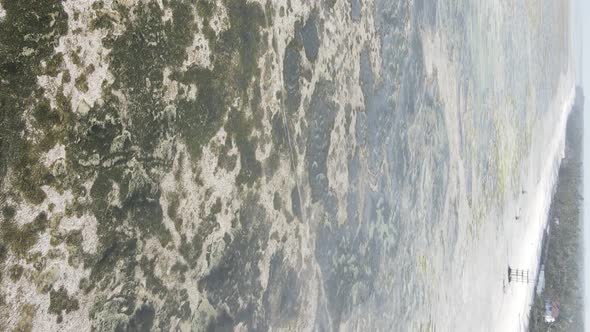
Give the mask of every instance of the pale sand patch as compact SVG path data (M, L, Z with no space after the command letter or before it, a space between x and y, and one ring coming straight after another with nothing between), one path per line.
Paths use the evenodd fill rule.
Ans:
M0 3L0 21L4 20L4 19L6 16L6 11L2 6Z
M110 72L108 58L111 51L103 46L102 40L107 34L106 29L99 29L91 30L89 23L96 17L96 13L92 6L95 1L89 0L68 0L63 3L64 9L68 16L68 33L61 38L54 52L63 54L65 66L70 75L70 82L62 84L63 73L59 73L56 77L44 76L38 76L38 84L45 88L45 94L51 102L52 107L56 107L55 97L62 86L64 95L71 97L71 106L73 111L84 114L97 103L102 104L102 88L103 82L111 83L115 80ZM115 23L115 33L121 33L121 25L117 24L120 19L118 13L109 9L112 5L112 0L106 0L105 5L106 10ZM76 86L76 80L85 74L88 91L80 91ZM73 53L80 49L78 55L81 65L75 64ZM95 68L91 73L88 69L90 64Z
M220 2L214 2L215 9L214 15L210 20L210 24L211 28L215 31L216 35L218 35L222 32L230 28L230 24L229 18L226 7ZM262 8L264 8L264 4L261 4Z
M212 66L211 60L210 56L211 52L208 41L203 34L199 33L194 35L193 40L191 45L186 48L187 57L183 63L183 69L185 70L192 66L198 66L204 68L211 68Z
M97 222L96 217L92 214L85 214L80 217L66 217L62 218L59 225L59 229L67 232L75 230L80 230L82 234L83 239L82 244L82 248L84 252L93 254L96 253L98 245L97 230Z
M166 102L171 103L176 99L178 95L178 91L179 83L175 81L170 79L169 77L172 72L170 68L164 68L163 75L163 83L162 83L164 90L164 94L163 98Z
M57 192L54 188L47 186L43 186L42 189L45 193L47 197L40 205L32 205L25 202L18 204L16 211L15 220L17 224L21 225L32 222L40 213L44 212L48 213L47 216L49 220L53 213L63 213L67 204L70 204L74 198L70 190L65 191L62 193ZM51 212L49 212L49 206L52 205L53 207Z
M90 325L88 313L93 304L94 296L79 296L79 283L81 279L89 276L90 270L82 270L82 264L78 269L69 265L66 254L58 259L47 261L49 263L40 274L33 265L24 260L12 257L5 263L7 267L17 263L24 268L22 277L15 283L11 283L9 288L5 283L1 286L8 308L14 310L7 316L6 326L13 328L18 324L21 318L17 313L21 310L24 305L32 305L35 310L35 314L31 322L35 331L53 331L58 330L73 331L77 330L84 331L88 329ZM49 312L50 299L49 292L45 294L40 293L37 285L46 285L56 290L63 286L71 297L77 299L79 304L79 309L63 316L63 322L58 325L56 320L57 316ZM67 252L63 244L55 248L49 246L49 233L44 233L31 252L40 252L45 255L49 249L59 250L63 253Z
M65 146L62 144L57 143L53 148L46 152L43 158L42 157L42 161L45 167L50 167L55 162L60 159L64 159L66 154L65 151Z

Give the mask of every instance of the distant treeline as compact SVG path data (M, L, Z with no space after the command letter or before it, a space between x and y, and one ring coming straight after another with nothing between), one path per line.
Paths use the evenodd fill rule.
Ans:
M583 314L583 282L581 278L583 270L583 220L582 216L583 206L583 186L582 182L583 168L582 160L583 142L583 113L584 98L582 88L577 88L575 102L567 124L565 157L561 164L557 186L552 202L549 215L550 234L546 240L548 244L544 259L545 267L545 287L541 296L536 296L531 311L529 323L529 331L584 331ZM544 318L545 309L544 305L545 299L560 302L560 313L556 322L549 324L545 323Z

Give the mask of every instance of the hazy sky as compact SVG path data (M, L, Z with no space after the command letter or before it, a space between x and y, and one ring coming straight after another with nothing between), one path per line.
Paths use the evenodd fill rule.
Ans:
M590 2L587 0L576 0L574 7L574 18L576 22L574 25L574 42L577 43L576 52L583 55L578 61L578 79L578 84L583 87L586 95L584 111L590 109L590 21ZM584 220L584 235L585 259L584 257L585 283L586 286L584 291L585 305L585 325L590 324L590 293L590 253L590 210L589 203L585 203L583 216ZM590 174L590 130L584 130L584 174ZM584 176L584 197L590 197L590 185L588 177ZM590 128L590 116L584 114L584 128ZM590 202L590 199L586 199L585 202ZM582 52L582 48L586 49Z
M588 83L590 83L590 48L590 22L587 21L590 19L590 2L586 0L577 0L574 6L575 18L576 23L574 24L575 34L575 42L579 42L575 50L579 52L582 45L586 50L585 54L579 63L582 68L578 68L579 72L578 79L582 79ZM586 89L586 91L590 91L590 89ZM579 83L585 83L580 81L579 81Z

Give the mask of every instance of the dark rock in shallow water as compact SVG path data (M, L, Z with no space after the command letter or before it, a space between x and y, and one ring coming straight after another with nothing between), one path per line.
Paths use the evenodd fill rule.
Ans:
M309 182L311 189L311 198L313 202L326 198L329 192L329 185L327 175L327 161L331 138L330 134L333 128L336 115L337 107L333 100L332 100L335 88L332 82L326 81L321 81L316 84L314 92L311 99L309 108L306 112L306 116L309 122L309 130L306 154L309 178Z
M317 59L319 51L319 45L320 43L317 28L317 14L312 13L306 22L301 31L302 39L305 52L307 59L312 62L315 62Z
M151 305L147 304L143 304L135 313L129 323L128 331L139 332L146 331L150 331L152 328L155 316L155 310Z
M351 4L351 16L352 20L356 22L360 21L361 16L361 12L362 6L360 0L350 0Z
M286 100L286 106L289 113L295 112L299 107L301 100L301 95L299 79L301 75L301 57L300 46L297 40L292 40L287 46L283 61L283 71L284 87L287 93Z
M292 212L298 217L300 221L303 221L302 218L301 202L300 193L297 186L296 186L292 189L291 194Z

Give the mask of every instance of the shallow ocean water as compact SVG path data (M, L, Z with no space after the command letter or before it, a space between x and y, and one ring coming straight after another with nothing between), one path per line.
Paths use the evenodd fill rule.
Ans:
M383 1L376 4L377 28L382 39L383 79L377 83L361 61L361 76L365 85L366 117L361 117L358 140L364 142L365 156L353 159L353 166L360 169L358 190L352 196L362 196L367 233L377 232L383 235L383 243L371 251L379 254L375 261L379 268L373 283L373 296L366 310L360 309L352 316L358 330L367 324L381 329L458 331L514 329L516 322L523 327L527 319L526 299L531 291L527 286L509 285L505 274L508 264L522 264L522 268L535 271L536 250L531 250L522 240L539 241L527 231L539 235L538 227L544 220L563 147L564 125L562 118L569 110L574 88L570 50L568 5L548 1L488 2L415 2L406 16L395 16L404 10L403 5ZM511 302L516 302L514 313L506 313ZM399 31L409 29L405 39L399 39Z
M0 330L27 327L37 330L134 330L437 331L510 331L525 327L532 287L507 283L507 266L536 271L538 246L563 150L564 132L575 83L568 1L530 0L504 1L286 1L90 1L67 0L40 7L28 2L1 2L0 36L15 59L0 54L6 102L0 103L2 126L12 139L0 141L0 197L4 218L0 234L0 272L10 272L10 278L0 278L0 318ZM39 23L45 37L32 42L24 36Z

